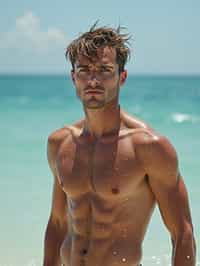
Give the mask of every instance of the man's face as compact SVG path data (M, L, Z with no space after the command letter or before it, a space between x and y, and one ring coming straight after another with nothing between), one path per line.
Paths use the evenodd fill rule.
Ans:
M72 72L72 79L76 88L77 95L83 103L86 108L98 109L104 106L108 103L114 99L118 97L119 90L120 86L122 86L126 79L127 72L125 70L119 74L119 67L116 61L116 49L108 47L102 47L104 48L99 48L97 52L98 56L92 60L89 60L87 57L80 55L76 61L74 70Z

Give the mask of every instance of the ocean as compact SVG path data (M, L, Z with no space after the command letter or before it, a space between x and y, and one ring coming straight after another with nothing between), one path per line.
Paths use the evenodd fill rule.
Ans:
M68 76L60 75L0 75L0 82L0 213L0 266L42 266L44 233L50 212L53 178L48 166L46 156L46 147L48 135L56 129L80 119L83 115L82 106L76 97L74 88ZM178 152L180 169L188 190L193 220L197 248L200 244L200 76L170 76L142 75L134 76L130 75L125 85L121 89L120 102L121 108L145 121L163 135L167 136ZM170 265L171 249L170 237L163 223L157 208L156 208L144 240L142 265L147 266L153 266L157 265L166 266ZM200 265L200 253L197 249L197 265Z

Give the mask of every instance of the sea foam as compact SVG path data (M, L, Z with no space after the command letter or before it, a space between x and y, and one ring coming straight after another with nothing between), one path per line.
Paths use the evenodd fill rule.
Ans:
M173 113L171 116L172 120L177 123L191 122L193 123L200 122L200 117L199 117L185 113Z

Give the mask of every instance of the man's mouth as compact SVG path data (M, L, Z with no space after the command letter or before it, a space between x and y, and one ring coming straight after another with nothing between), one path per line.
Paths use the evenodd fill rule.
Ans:
M85 92L85 94L102 94L103 92L103 90L97 89L86 89Z

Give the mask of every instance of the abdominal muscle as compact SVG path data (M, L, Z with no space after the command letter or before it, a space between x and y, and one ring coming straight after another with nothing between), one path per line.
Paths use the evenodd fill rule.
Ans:
M115 216L115 220L111 221L99 222L91 219L89 231L86 221L89 219L69 219L71 229L69 230L67 235L61 246L61 255L63 266L135 266L139 266L142 254L142 248L141 248L144 235L154 206L153 201L150 208L149 205L146 212L144 207L144 209L136 214L133 207L132 212L127 215L126 207L119 215Z
M109 238L93 239L89 239L85 237L78 235L68 235L64 241L61 247L61 253L62 263L66 266L120 266L124 265L129 266L134 266L139 265L141 258L141 243L132 237L129 236L125 237L122 236L118 238L116 236L112 236Z

